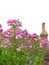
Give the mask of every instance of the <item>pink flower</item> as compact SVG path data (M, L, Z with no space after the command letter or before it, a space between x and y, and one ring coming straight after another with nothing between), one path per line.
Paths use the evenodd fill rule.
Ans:
M3 31L1 23L0 26L0 33L4 32Z
M12 30L9 30L5 32L5 37L13 37L14 33Z
M4 37L4 39L9 37L8 36L8 35L5 34Z
M22 26L22 24L19 20L19 18L16 23L16 26Z
M9 45L13 44L8 40L10 39L6 38L4 40L5 44Z
M35 33L31 35L31 39L33 40L37 39L38 35Z
M8 20L7 23L9 26L23 26L21 24L23 23L19 22L19 18L18 20L12 19L14 20Z
M41 40L40 43L45 44L46 43L47 45L48 41L46 38L45 40Z
M13 26L11 25L16 25L17 20L13 19L14 20L9 20L7 21L8 25Z
M8 25L12 25L12 20L8 20L7 23Z
M26 29L21 32L25 35L28 35L28 31Z
M41 45L45 44L43 45L47 44L45 45L47 46L49 42L46 38L45 40L41 40L40 43L40 47L44 47Z
M16 39L21 38L22 38L22 36L21 31L17 31L19 32L16 32Z
M29 41L31 38L31 34L28 33L26 36Z
M26 29L24 30L23 30L16 32L16 39L24 37L24 39L31 40L29 41L37 39L38 35L34 33L34 34L31 35L31 33L30 35Z
M26 30L21 31L23 30L16 32L16 39L24 37L25 38L26 36L26 39L28 35L28 31L25 29Z
M25 39L32 40L30 39L35 40L38 36L38 35L34 33L34 34L31 35L31 33L30 35L26 29L24 30L23 30L16 32L16 39L24 37Z

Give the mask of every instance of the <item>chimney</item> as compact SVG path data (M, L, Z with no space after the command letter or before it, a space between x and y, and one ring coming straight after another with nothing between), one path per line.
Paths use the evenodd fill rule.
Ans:
M45 32L45 23L42 23L42 32Z
M43 21L42 26L42 31L40 35L41 39L48 39L48 34L46 30L45 29L45 23Z

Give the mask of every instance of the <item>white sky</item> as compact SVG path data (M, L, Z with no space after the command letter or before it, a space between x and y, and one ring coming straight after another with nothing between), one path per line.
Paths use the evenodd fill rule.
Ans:
M19 18L22 23L23 24L22 29L26 29L30 32L28 33L35 33L40 34L41 30L41 26L42 22L45 22L46 24L46 29L49 34L49 0L0 0L0 22L3 26L4 31L8 29L9 27L7 25L7 20L10 19L18 19Z

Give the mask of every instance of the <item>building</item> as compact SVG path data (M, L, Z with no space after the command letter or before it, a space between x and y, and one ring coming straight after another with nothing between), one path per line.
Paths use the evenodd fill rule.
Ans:
M43 21L42 26L42 31L40 35L41 39L43 40L47 39L48 41L48 34L45 28L45 23ZM48 50L45 55L45 59L46 63L44 64L49 65L49 50Z
M40 35L40 36L42 40L47 39L48 39L48 34L45 28L45 23L42 23L42 31Z

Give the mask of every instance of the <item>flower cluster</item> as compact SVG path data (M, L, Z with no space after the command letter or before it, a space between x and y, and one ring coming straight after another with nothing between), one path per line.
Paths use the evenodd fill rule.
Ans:
M25 37L30 34L28 32L25 28L25 30L23 30L16 32L16 40L18 38L22 38L24 36Z
M8 31L4 32L4 37L3 35L1 35L0 36L1 39L2 37L3 36L4 42L5 44L10 45L12 44L10 40L8 39L14 37L14 35L15 31L13 30L6 30ZM13 20L11 19L7 21L7 23L9 26L13 26L15 27L18 26L16 27L22 26L21 22L20 22L18 18L18 20L14 19ZM3 31L1 24L0 25L0 33L2 33Z
M27 29L16 32L16 39L21 38L22 38L22 36L26 37L28 39L34 40L39 36L35 33L33 34L29 34L27 30L25 30Z
M22 26L22 24L23 23L19 22L19 18L18 20L13 19L12 21L11 19L7 21L7 24L10 26Z

